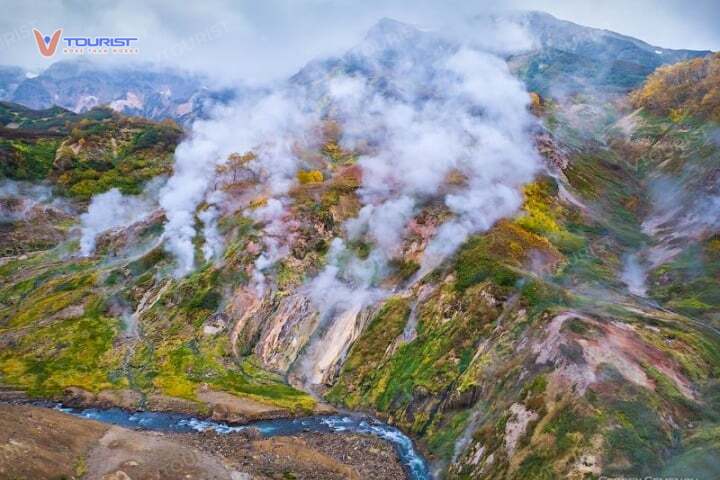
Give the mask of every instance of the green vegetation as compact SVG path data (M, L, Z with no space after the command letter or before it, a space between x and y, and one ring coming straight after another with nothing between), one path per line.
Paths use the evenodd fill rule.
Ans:
M362 401L360 395L367 394L363 390L363 385L367 388L375 382L373 378L381 364L388 348L403 331L410 309L407 299L391 298L385 303L352 349L341 373L341 381L337 383L328 395L330 399L356 406ZM360 382L359 386L354 382Z
M720 455L720 427L712 425L701 425L685 440L682 452L674 458L665 466L661 472L662 475L670 477L674 476L679 477L687 474L687 472L702 472L712 478L720 477L720 465L717 460Z
M710 223L694 230L670 216L654 232L645 222L659 205L653 193L669 177L687 196L672 197L671 207L698 207L698 192L713 192L718 153L716 128L683 111L647 108L617 122L627 112L613 103L598 105L588 98L573 95L564 103L533 97L535 113L547 121L541 151L555 167L524 187L522 211L469 238L453 257L413 284L425 235L451 214L437 197L421 207L404 255L390 261L389 275L378 284L392 294L381 302L353 345L326 393L327 400L350 408L371 411L413 434L432 461L451 463L448 478L559 478L567 476L686 474L683 469L713 469L712 457L720 451L717 423L720 419L720 341L711 328L720 323L720 239ZM140 255L133 247L152 244L162 233L160 220L133 235L132 240L115 239L100 246L103 261L73 258L70 241L50 251L9 259L0 265L0 380L42 397L57 395L70 385L92 390L124 388L198 401L205 389L219 390L305 414L316 406L312 396L290 387L282 376L264 370L255 346L268 317L324 266L330 241L345 234L343 222L358 215L362 174L354 153L342 150L338 124L326 119L314 147L296 147L303 168L288 195L293 240L286 257L263 272L272 286L257 313L243 317L255 299L246 300L253 263L262 248L261 227L241 209L218 220L226 248L221 261L204 263L184 278L172 278L173 258L160 245ZM63 194L82 201L113 186L135 194L149 178L171 171L171 152L181 133L174 125L124 119L103 109L75 120L59 135L0 139L5 177L52 181ZM227 196L252 192L249 210L267 204L267 194L253 189L258 176L247 165L258 158L249 152L232 155L217 174ZM648 273L649 299L630 295L620 278L625 255L670 251L672 257ZM604 78L616 85L634 84L640 74L620 61ZM347 242L349 254L365 260L373 249L372 239L361 237ZM279 329L309 328L294 316ZM533 59L524 73L534 80L541 70ZM462 184L463 178L448 178L448 189ZM137 335L122 320L137 319ZM469 440L464 452L459 450L458 437ZM203 239L199 234L193 241L199 254ZM240 317L248 322L230 333ZM570 66L554 65L558 76ZM592 72L594 65L575 65Z
M646 475L659 471L662 465L660 454L664 448L670 448L670 438L668 434L664 432L656 412L648 408L646 403L639 401L621 401L614 402L611 410L618 424L608 432L606 443L609 450L609 461L622 463L622 459L627 459L631 464L630 472L626 468L615 470L610 468L608 474L613 471Z
M42 110L33 110L18 104L6 102L0 102L0 125L6 127L10 124L14 124L16 129L37 132L67 133L71 125L78 120L80 116L70 111L56 106ZM90 115L96 111L94 110L85 115ZM11 132L3 132L6 134L11 134Z
M33 140L8 140L0 137L0 176L14 180L35 181L46 179L52 168L56 150L60 141L54 138Z
M716 452L717 443L705 438L680 455L681 427L669 425L668 415L689 423L716 416L687 395L668 371L644 363L639 366L653 386L639 387L611 365L604 363L596 367L594 383L584 394L567 395L569 378L558 379L556 370L571 378L575 364L584 365L588 354L610 358L625 347L615 344L639 337L637 348L696 385L710 385L718 375L717 339L687 320L639 303L652 313L640 317L623 302L633 303L619 279L625 253L640 251L654 241L641 224L655 205L649 191L657 169L676 178L686 192L707 190L704 172L710 172L718 154L709 128L688 117L665 119L645 114L636 115L631 137L614 123L623 116L612 106L603 107L601 118L587 126L567 117L558 105L548 100L539 114L552 119L553 138L567 149L567 166L553 178L541 177L525 187L523 210L515 219L498 222L491 230L470 238L450 262L423 280L433 293L416 306L417 336L407 343L396 341L408 319L390 316L383 307L354 346L328 398L353 408L371 408L420 437L420 445L435 459L450 459L456 439L467 428L471 412L481 412L467 456L451 467L448 478L559 478L576 469L582 454L593 454L602 474L645 475L682 464L707 465L709 452ZM682 253L650 274L651 296L676 312L717 322L720 242L713 236L685 245ZM537 352L554 347L535 343L547 340L550 319L569 308L601 320L598 324L578 318L568 320L557 334L563 339L550 366L535 364ZM511 404L520 403L538 416L520 437L514 457L508 459L504 445ZM628 325L628 331L611 340L602 326L610 322ZM494 464L481 463L492 451ZM594 354L585 350L599 344ZM581 105L586 99L571 99Z
M0 334L20 328L25 330L19 341L0 352L0 371L4 382L21 386L34 395L46 397L58 394L69 385L79 386L93 391L122 385L121 380L111 378L111 372L119 367L119 358L113 348L113 341L119 329L120 321L107 314L107 304L93 292L96 275L82 271L88 265L76 264L42 271L38 275L14 284L3 286L0 296L6 306L1 310L0 325L7 324L5 328L0 327Z
M110 118L101 121L84 119L72 130L73 144L64 144L60 149L56 163L57 169L54 173L60 191L77 199L88 199L93 195L116 187L126 194L140 194L143 183L158 175L167 174L171 171L172 154L181 134L180 128L171 123L153 124L145 121L121 120Z
M652 296L674 310L693 316L700 316L716 322L720 322L720 236L716 235L700 243L691 244L679 255L671 261L661 266L652 273Z
M541 446L535 446L532 451L522 462L512 478L545 478L549 479L556 478L558 472L563 470L557 466L558 461L575 452L580 448L588 444L598 425L598 418L579 412L575 406L562 404L559 408L550 413L543 423L538 425L546 439Z
M560 261L561 255L548 240L524 229L519 225L505 221L500 221L494 228L484 235L472 237L462 248L457 255L456 265L457 277L456 285L458 289L463 290L475 284L486 281L490 281L496 285L504 287L513 287L517 285L521 276L517 269L530 267L530 263L534 255L546 258L548 264L552 267Z
M59 193L82 200L88 200L92 195L116 188L127 194L136 194L140 192L144 183L156 176L170 173L172 165L172 155L182 133L179 127L170 121L155 123L139 119L124 118L106 109L99 108L79 116L58 108L37 112L9 104L0 104L0 118L11 119L18 129L3 129L0 133L0 176L16 180L38 181L48 179L57 185Z
M0 268L3 280L0 284L0 338L19 334L18 340L5 345L0 353L0 382L21 387L33 395L46 398L61 395L65 388L73 386L95 392L106 389L131 388L147 393L159 393L196 401L199 388L206 386L299 412L310 412L315 403L312 397L289 386L282 377L262 370L252 357L237 359L232 355L227 335L207 336L202 333L203 322L222 307L223 295L221 279L228 280L228 274L209 266L180 281L164 280L169 283L161 296L160 291L165 283L156 284L158 272L167 272L171 261L162 248L157 248L123 266L110 265L105 269L98 263L87 260L65 259L60 252L46 252L5 263ZM142 295L137 293L151 289L160 296L140 319L141 339L124 339L122 313L134 310ZM239 221L233 225L225 224L229 235L249 233L247 222Z

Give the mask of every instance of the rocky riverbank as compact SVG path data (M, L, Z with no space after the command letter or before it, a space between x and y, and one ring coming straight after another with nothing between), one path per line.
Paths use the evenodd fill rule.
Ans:
M107 409L115 407L132 411L174 412L211 419L216 421L242 424L260 420L267 420L312 415L323 415L337 413L333 407L325 403L319 402L309 411L280 408L259 401L205 388L198 391L196 400L191 400L159 394L146 395L131 389L106 390L95 393L75 387L68 387L62 394L51 400L73 408L90 408ZM28 403L34 400L23 391L9 386L0 385L0 402L15 403Z
M290 478L305 479L405 479L406 475L390 443L366 435L327 433L304 433L279 437L264 438L252 428L242 432L220 435L210 432L192 434L137 431L76 417L56 410L26 405L0 404L0 478L29 479L71 478L91 480L184 479L226 479L230 480Z

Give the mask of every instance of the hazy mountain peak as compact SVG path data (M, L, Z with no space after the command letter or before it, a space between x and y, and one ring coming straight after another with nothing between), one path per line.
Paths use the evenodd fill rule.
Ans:
M417 28L410 24L399 21L388 17L384 17L377 21L367 32L366 37L372 37L378 35L386 35L390 33L394 33L411 34L417 32Z
M409 51L426 48L432 48L432 42L441 43L440 37L436 33L421 30L413 25L388 18L383 18L370 28L361 42L351 51L371 55L379 52L391 50L397 51L404 50Z

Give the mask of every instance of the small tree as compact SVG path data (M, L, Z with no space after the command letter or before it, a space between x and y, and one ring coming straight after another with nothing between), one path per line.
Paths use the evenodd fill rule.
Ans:
M228 160L217 168L217 174L229 177L225 184L226 186L235 185L241 182L250 180L255 182L257 179L257 175L249 166L250 163L258 157L252 152L247 152L243 154L235 153L229 155Z

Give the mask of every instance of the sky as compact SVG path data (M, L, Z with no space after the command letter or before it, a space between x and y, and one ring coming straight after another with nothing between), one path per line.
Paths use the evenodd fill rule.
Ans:
M64 35L92 36L113 35L138 37L139 54L119 59L114 55L110 61L128 60L158 62L213 74L228 79L242 79L251 83L281 78L294 72L312 58L340 53L358 42L366 31L380 18L389 17L425 28L442 28L483 11L505 8L542 10L561 18L585 25L613 30L663 47L720 50L720 2L716 0L694 0L690 9L687 0L607 0L583 1L561 0L511 0L507 1L419 0L205 0L201 2L179 2L168 0L98 0L93 2L76 0L0 0L0 65L18 65L35 72L68 55L59 54L49 60L39 56L31 31L34 26L47 35L62 27Z

